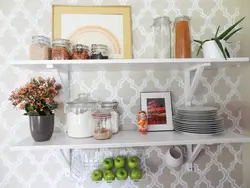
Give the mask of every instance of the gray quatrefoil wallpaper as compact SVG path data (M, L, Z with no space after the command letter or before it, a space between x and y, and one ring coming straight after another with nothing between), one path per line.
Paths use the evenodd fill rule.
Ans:
M52 4L75 5L132 5L132 13L133 53L134 58L153 58L153 31L151 26L154 17L166 15L173 21L175 17L182 15L190 15L191 19L192 38L204 38L215 32L218 25L225 29L242 16L248 16L241 13L242 7L246 6L250 7L250 1L222 0L1 0L0 5L0 101L0 184L0 188L76 188L81 187L68 177L69 169L57 152L48 150L34 151L30 150L22 151L12 151L9 147L30 135L27 116L23 116L21 112L14 109L7 99L12 90L22 85L33 76L42 75L49 76L50 74L33 72L29 70L9 66L10 60L24 60L29 59L29 46L31 42L31 36L41 34L51 37L52 33ZM195 162L193 171L188 173L184 167L177 169L169 169L166 165L165 158L168 147L151 147L145 148L147 171L147 178L139 184L127 181L120 187L125 188L243 188L242 170L243 166L242 157L242 144L221 144L219 145L206 146ZM136 130L136 114L140 109L140 91L171 91L174 106L180 106L184 104L184 77L183 72L178 70L156 71L151 71L91 72L72 72L71 89L71 99L75 98L79 92L89 93L94 99L103 100L110 100L115 99L119 101L121 116L122 130ZM218 107L220 112L224 117L226 128L230 131L242 133L242 114L236 104L241 104L241 94L239 89L240 79L240 68L228 68L215 70L206 70L202 77L192 102L195 105L209 105ZM230 51L235 56L241 53L240 34L233 39ZM56 122L61 131L65 131L65 116L62 109L57 113ZM83 182L83 188L101 187L112 187L105 184L93 186ZM197 46L193 44L194 57ZM57 78L57 74L52 74Z

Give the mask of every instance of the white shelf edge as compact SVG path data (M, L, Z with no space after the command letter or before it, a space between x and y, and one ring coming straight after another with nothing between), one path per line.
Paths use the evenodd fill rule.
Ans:
M137 147L159 146L176 145L204 144L208 145L224 143L250 143L250 137L226 131L222 135L210 136L194 135L192 136L179 133L173 131L169 132L151 132L146 135L141 135L135 131L122 131L114 136L109 140L94 140L94 138L80 139L69 138L66 134L60 133L55 133L51 140L47 142L34 142L31 137L24 140L17 144L18 145L11 146L11 150L30 150L59 149L86 149L109 148ZM130 141L122 141L123 138L130 139ZM61 144L63 140L67 142L65 144ZM162 138L167 138L169 139L156 140Z

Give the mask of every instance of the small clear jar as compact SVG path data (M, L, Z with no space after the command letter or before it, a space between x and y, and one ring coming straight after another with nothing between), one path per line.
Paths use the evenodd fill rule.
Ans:
M114 134L118 132L119 130L119 117L118 106L118 102L109 102L105 101L107 102L101 102L101 107L104 112L110 112L111 116L112 126L112 133Z
M85 59L89 59L89 47L85 45L79 44L75 45L73 48L72 59L74 60Z
M51 58L51 43L49 38L44 36L41 36L37 35L32 37L32 43L30 47L30 60L50 60Z
M52 59L55 60L66 60L70 59L70 40L64 39L55 39L54 41L53 39L52 48Z
M91 49L91 59L107 59L109 58L108 53L108 47L107 45L97 44L92 44Z
M95 139L100 140L110 139L112 136L112 127L111 114L109 113L102 112L98 112L93 114L92 114L95 120L95 126L93 136Z
M170 28L171 22L169 18L170 17L164 16L163 17L159 17L154 19L153 25L152 25L154 29L154 41L155 39L154 46L154 58L161 59L166 58L170 58L171 56L171 26Z

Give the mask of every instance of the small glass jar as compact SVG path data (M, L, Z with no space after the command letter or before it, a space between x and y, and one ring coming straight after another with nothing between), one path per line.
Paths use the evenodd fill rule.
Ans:
M180 16L182 17L177 17L175 20L175 58L191 58L192 53L191 50L191 42L190 25L190 21L191 19L187 16Z
M75 45L73 48L72 59L74 60L85 59L89 59L89 47L85 45L79 44Z
M118 102L101 102L101 107L104 112L107 111L105 112L110 112L111 116L112 126L112 133L114 134L118 132L119 130L119 114L117 108L118 110Z
M30 60L47 60L51 59L51 46L50 39L48 37L42 36L37 35L32 37L32 43L30 47Z
M171 22L169 18L170 17L164 16L163 17L159 17L154 19L153 25L152 25L154 29L154 41L155 39L154 46L154 58L170 58L171 56L171 28L170 26Z
M66 60L70 59L70 40L64 39L55 39L54 41L53 39L52 50L52 59L55 60Z
M93 137L98 140L102 140L109 139L112 137L112 127L111 114L109 113L101 112L97 112L92 114L95 120L95 125Z
M97 44L92 44L91 49L91 59L107 59L109 58L108 53L108 47L107 45Z

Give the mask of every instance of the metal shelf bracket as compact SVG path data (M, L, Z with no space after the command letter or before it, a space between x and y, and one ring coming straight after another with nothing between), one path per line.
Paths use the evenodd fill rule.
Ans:
M193 163L196 159L200 153L201 151L205 146L204 144L198 144L198 146L197 144L193 150L193 145L187 145L187 160L185 166L186 166L186 170L189 171L193 171Z
M185 88L184 86L185 92L185 104L187 107L191 106L191 101L198 86L199 82L200 79L204 71L205 67L212 65L209 63L205 63L201 65L195 65L185 70ZM192 81L191 80L191 72L194 72L192 71L196 71L194 77Z

